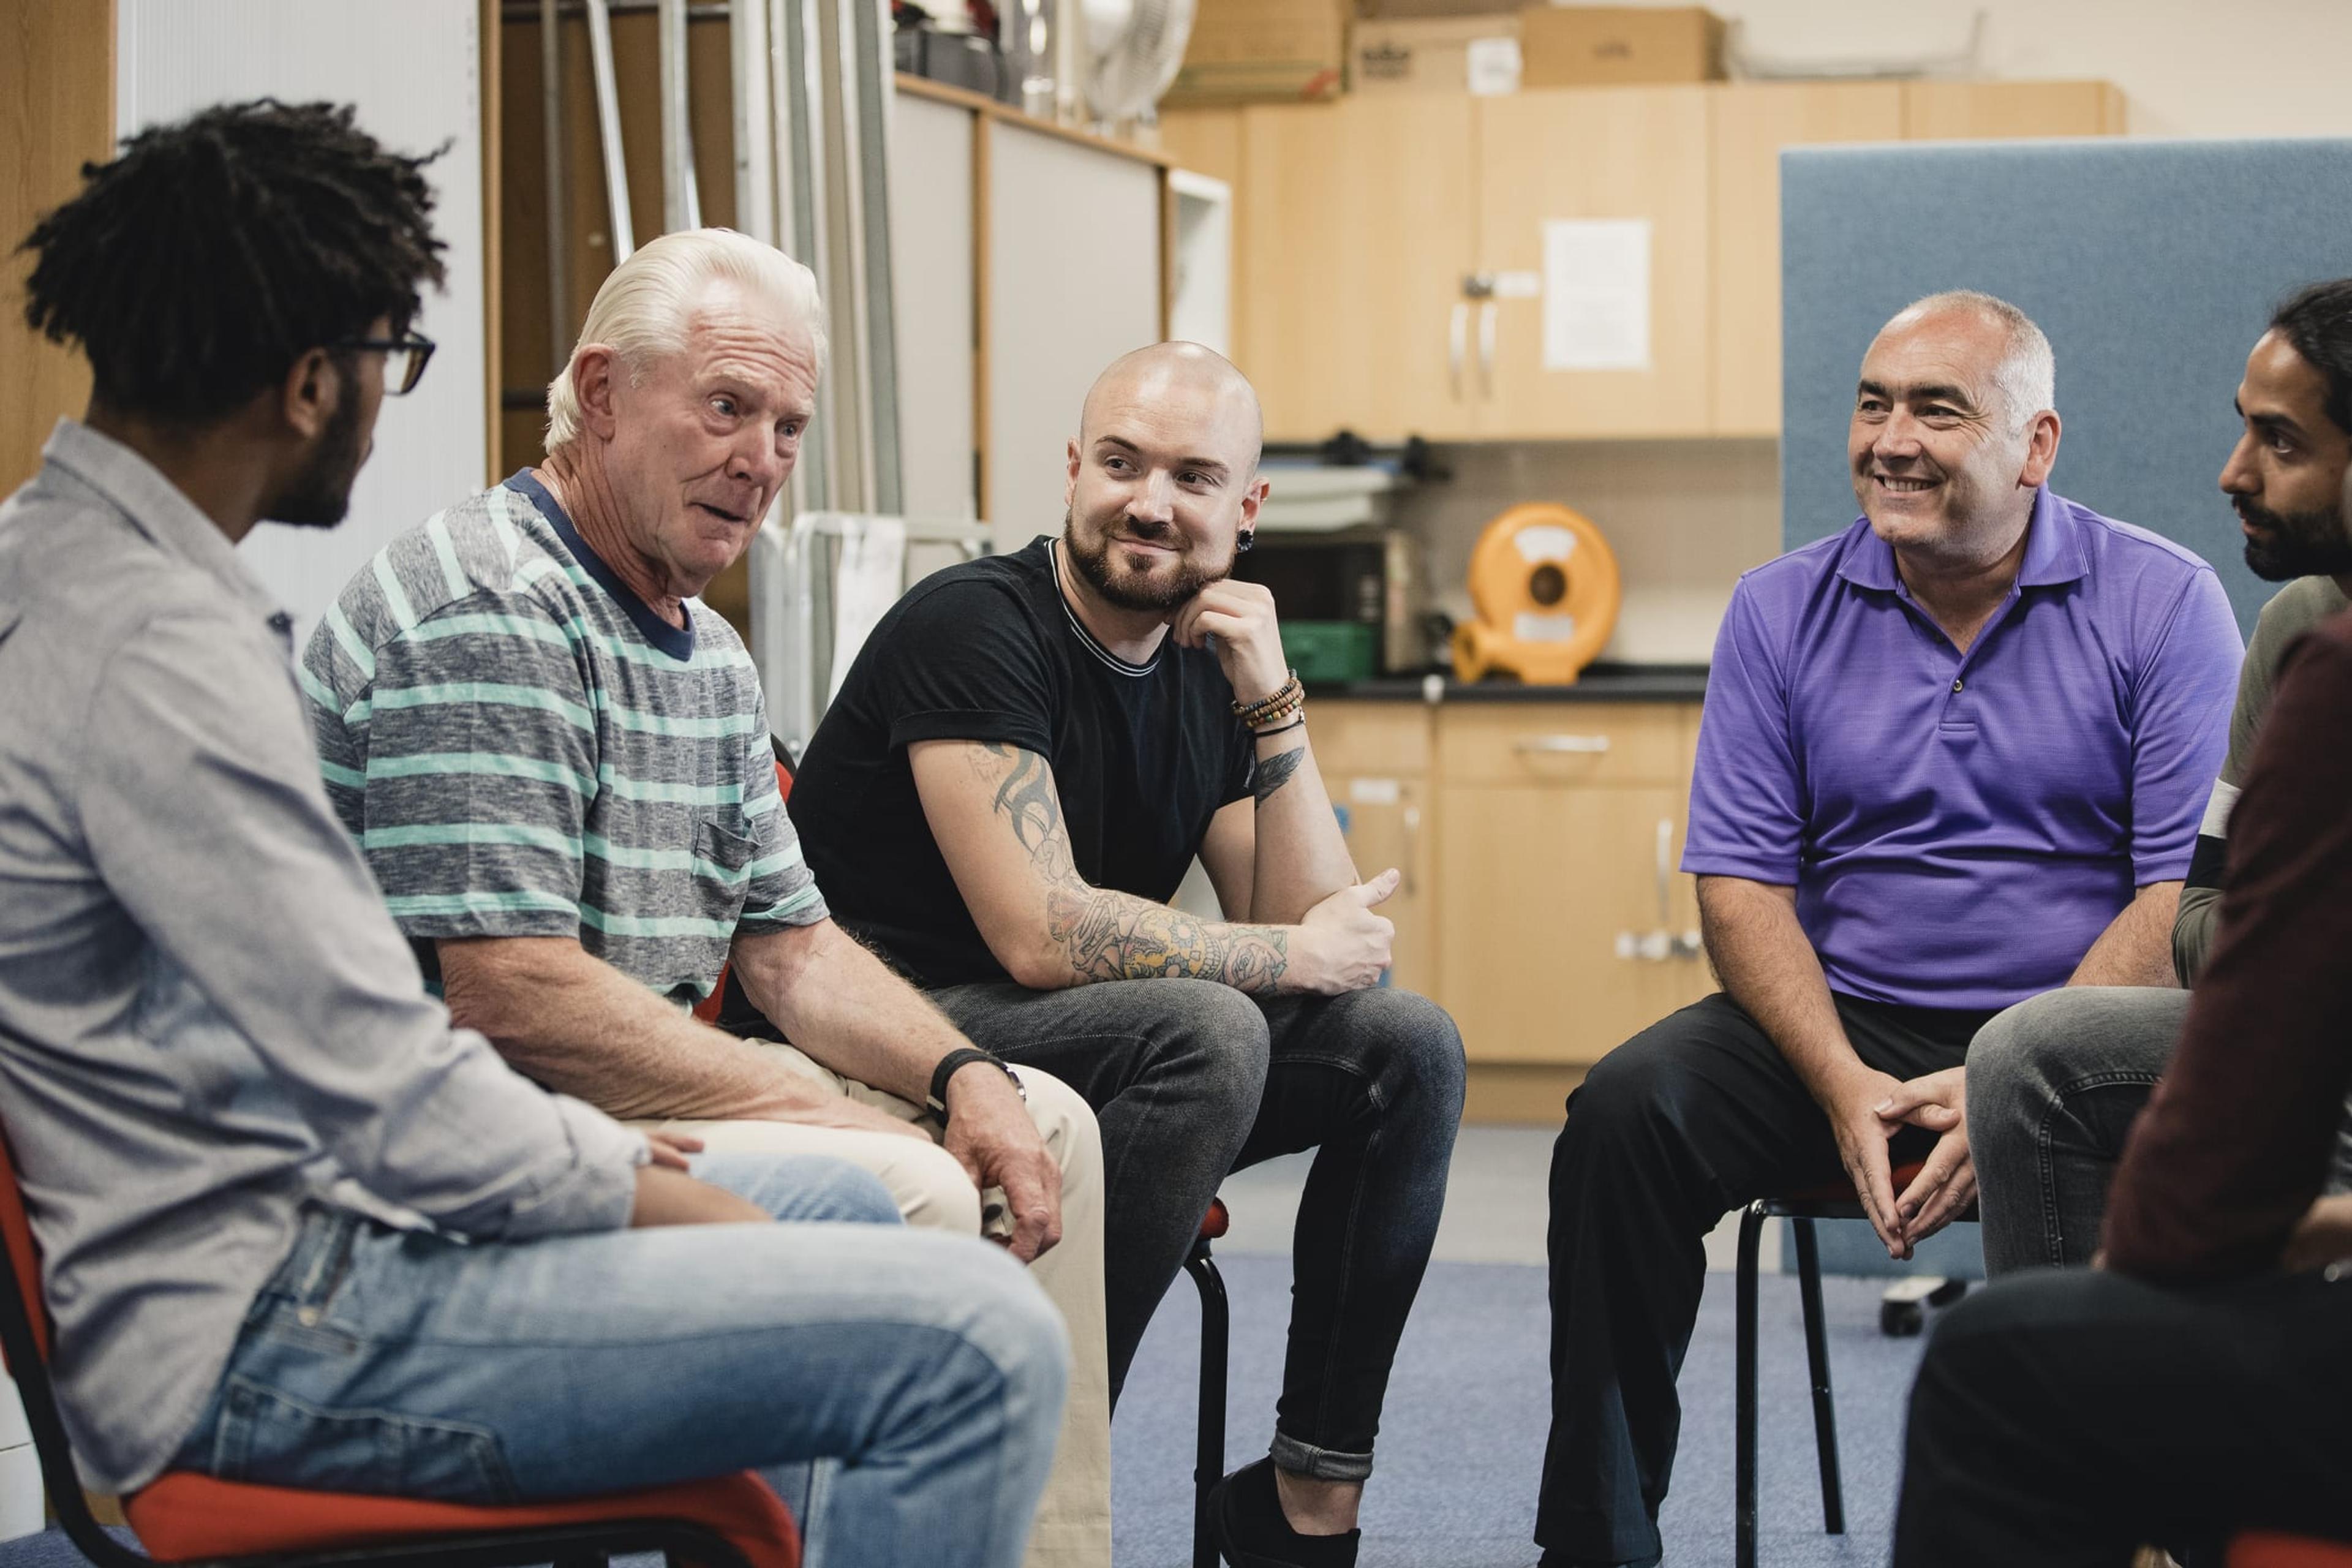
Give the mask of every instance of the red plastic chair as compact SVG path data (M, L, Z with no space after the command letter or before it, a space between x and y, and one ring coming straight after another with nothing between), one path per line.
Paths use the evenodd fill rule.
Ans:
M711 994L693 1007L692 1016L704 1024L725 1028L734 1025L751 1025L759 1022L759 1016L731 974L731 965L723 965ZM774 756L780 803L788 801L793 786L794 763L788 750L781 740L772 736L772 749Z
M1814 1220L1864 1218L1862 1204L1850 1183L1842 1181L1755 1201L1743 1211L1738 1233L1736 1285L1735 1551L1735 1568L1757 1568L1757 1332L1758 1252L1763 1223L1773 1217L1790 1218L1799 1272L1826 1534L1844 1533L1842 1483ZM1891 1172L1892 1189L1899 1194L1916 1178L1924 1162L1912 1162ZM1958 1217L1972 1222L1978 1217L1973 1205Z
M2352 1544L2266 1531L2250 1531L2239 1534L2231 1542L2226 1557L2226 1568L2352 1568Z
M169 1472L125 1500L125 1514L146 1552L129 1550L100 1526L85 1500L48 1375L49 1326L40 1290L37 1250L5 1137L0 1139L0 1346L23 1400L49 1499L70 1541L98 1568L149 1568L152 1563L203 1564L205 1568L300 1568L327 1563L380 1568L519 1568L524 1564L602 1565L612 1554L658 1552L670 1563L705 1568L799 1568L801 1544L790 1512L752 1472L565 1501L495 1508L227 1482L194 1472Z

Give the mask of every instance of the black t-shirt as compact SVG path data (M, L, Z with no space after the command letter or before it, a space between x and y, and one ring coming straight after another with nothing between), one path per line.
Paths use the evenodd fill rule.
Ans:
M1249 794L1255 745L1231 712L1232 690L1212 653L1164 642L1147 666L1126 664L1085 631L1062 601L1045 538L1017 552L950 567L922 580L886 614L868 638L806 750L788 802L809 866L836 921L925 986L1007 979L977 930L929 830L913 780L907 747L930 739L1003 742L1043 755L1055 774L1076 867L1088 884L1163 902L1175 893L1217 809Z

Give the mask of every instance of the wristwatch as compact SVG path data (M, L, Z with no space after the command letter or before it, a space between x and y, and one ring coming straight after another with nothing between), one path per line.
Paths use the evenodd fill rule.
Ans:
M937 1065L931 1077L926 1099L926 1106L944 1125L949 1117L945 1096L950 1079L963 1067L974 1062L986 1062L1004 1074L1023 1101L1026 1100L1025 1088L1009 1065L992 1053L977 1047L966 1047L949 1052Z

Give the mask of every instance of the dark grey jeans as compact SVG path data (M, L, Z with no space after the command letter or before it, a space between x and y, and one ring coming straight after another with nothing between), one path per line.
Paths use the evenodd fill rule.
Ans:
M2107 1191L2131 1126L2169 1060L2186 1016L2189 993L2170 988L2071 987L2040 994L1998 1014L1979 1033L1968 1049L1967 1082L1969 1142L1978 1180L1987 1270L1995 1277L2038 1265L2087 1264L2098 1247ZM2352 1187L2352 1129L2339 1138L2331 1191Z
M1461 1038L1445 1012L1413 993L1378 988L1331 998L1285 996L1260 1002L1220 984L1173 978L1107 983L1043 993L1003 983L934 990L932 999L976 1045L1058 1076L1095 1109L1103 1140L1108 1363L1114 1402L1148 1322L1181 1265L1220 1181L1230 1172L1280 1154L1317 1149L1296 1221L1292 1318L1272 1457L1284 1470L1328 1480L1362 1480L1367 1475L1391 1365L1435 1237L1463 1098L1465 1068Z

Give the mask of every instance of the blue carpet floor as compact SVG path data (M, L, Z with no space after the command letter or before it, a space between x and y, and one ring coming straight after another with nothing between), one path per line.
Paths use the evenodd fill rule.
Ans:
M1361 1568L1522 1568L1537 1560L1530 1535L1549 1413L1545 1272L1530 1266L1433 1264L1399 1354L1379 1441L1379 1471L1367 1490ZM1884 1339L1876 1327L1881 1280L1828 1279L1825 1298L1845 1477L1848 1534L1822 1535L1796 1279L1767 1275L1760 1282L1759 1558L1766 1568L1822 1568L1885 1563L1899 1470L1903 1408L1922 1341ZM1114 1430L1116 1568L1186 1568L1189 1563L1190 1503L1199 1318L1189 1279L1180 1279L1156 1319L1128 1384ZM1710 1273L1700 1321L1680 1381L1685 1410L1680 1453L1662 1524L1668 1564L1727 1564L1732 1558L1733 1277ZM1287 1259L1255 1255L1221 1257L1234 1314L1227 1468L1261 1455L1270 1436L1288 1302Z
M1529 1537L1548 1415L1544 1272L1534 1267L1440 1262L1432 1266L1398 1360L1380 1442L1380 1470L1366 1494L1362 1568L1524 1568L1537 1558ZM1761 1282L1761 1560L1767 1568L1858 1568L1884 1563L1899 1469L1902 1411L1921 1341L1883 1339L1876 1329L1879 1280L1830 1279L1824 1283L1845 1476L1849 1533L1840 1538L1822 1534L1795 1279L1767 1275ZM1190 1280L1180 1278L1148 1336L1128 1385L1115 1430L1115 1568L1188 1568L1199 1321ZM1727 1564L1732 1556L1732 1277L1711 1273L1698 1328L1681 1380L1685 1409L1680 1456L1662 1523L1670 1564ZM1288 1261L1258 1254L1221 1258L1234 1311L1228 1467L1262 1454L1270 1434L1288 1303ZM0 1568L49 1568L82 1559L54 1531L0 1545Z

